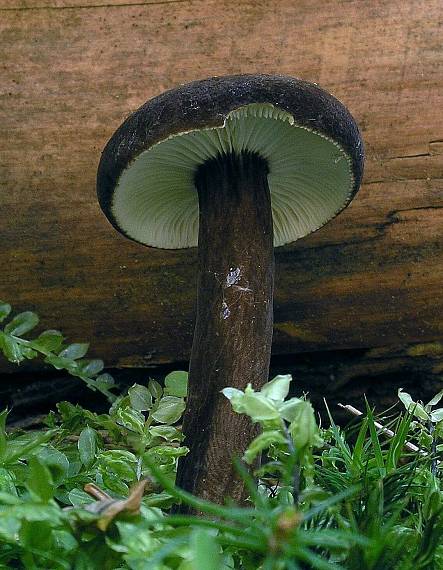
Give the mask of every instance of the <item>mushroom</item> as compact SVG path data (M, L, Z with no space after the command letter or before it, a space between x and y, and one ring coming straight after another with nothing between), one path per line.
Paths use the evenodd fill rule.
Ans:
M363 146L357 125L347 109L331 95L315 85L292 77L248 74L213 78L193 82L168 91L150 100L124 121L105 147L98 170L98 196L101 207L112 225L127 237L147 246L170 249L198 247L198 294L194 336L190 360L188 402L182 426L191 452L178 463L177 484L201 497L222 503L226 495L238 500L245 498L245 491L232 466L232 457L243 453L256 431L248 419L231 411L229 401L219 392L227 386L244 389L249 382L257 390L268 380L273 324L274 247L290 243L317 230L347 206L359 188L363 170Z

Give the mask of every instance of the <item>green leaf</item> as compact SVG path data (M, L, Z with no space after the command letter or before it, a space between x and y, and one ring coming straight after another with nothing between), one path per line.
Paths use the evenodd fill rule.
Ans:
M52 499L54 492L53 481L49 469L35 456L31 456L28 461L28 477L26 483L26 488L39 498L42 502L47 503Z
M152 395L154 399L157 399L161 397L163 393L163 389L161 385L156 380L152 379L150 379L148 385L148 389Z
M149 410L152 406L152 395L146 386L138 384L134 384L128 391L131 407L136 410L140 412Z
M70 532L62 530L53 530L52 534L55 540L56 545L61 548L65 551L77 551L79 546L78 542ZM66 567L67 569L71 566L67 563Z
M273 400L282 401L286 398L289 392L289 386L292 379L292 375L277 375L274 379L264 385L260 391L263 395Z
M54 547L51 529L51 524L46 521L35 521L31 522L23 521L22 522L19 534L19 540L24 549L31 552L37 550L45 552L47 557L53 557L51 552Z
M438 422L442 420L443 420L443 408L439 408L435 410L433 410L430 414L430 415L432 422Z
M161 425L157 426L153 426L149 428L149 434L153 437L160 437L170 442L175 441L181 441L184 439L184 435L181 431L174 427L169 425Z
M57 430L49 430L45 432L30 433L20 439L16 439L10 442L5 452L4 463L11 465L20 459L26 459L33 451L38 449L43 444L50 440L53 437Z
M34 313L30 311L26 311L17 315L5 326L4 331L6 333L17 336L20 336L28 332L34 328L38 324L39 320L38 316Z
M37 452L37 458L49 468L53 482L57 485L61 484L68 475L70 465L68 459L65 454L50 445L47 445Z
M0 331L0 348L7 359L11 362L17 364L24 360L24 357L22 353L22 348L20 344L16 340L10 336Z
M291 422L296 419L299 412L299 407L304 405L305 400L295 397L285 401L278 405L278 410L281 418L289 422Z
M175 371L168 374L165 378L165 394L168 395L180 397L187 397L188 379L188 373L184 371Z
M110 485L110 489L118 489L118 493L125 490L126 486L122 481L133 482L136 478L137 457L131 452L124 450L109 450L99 454L97 462L100 473L101 473L106 484ZM120 485L117 479L117 477L120 481Z
M36 349L43 351L54 352L59 351L63 342L63 337L61 332L56 330L46 330L40 334L37 338L31 341L31 346Z
M82 358L87 352L89 348L89 343L73 343L60 352L58 356L62 358L70 359L75 360Z
M260 453L264 450L269 448L273 444L287 444L286 439L282 433L276 430L270 430L264 432L255 438L253 440L249 445L243 457L244 460L249 464L251 464L257 456Z
M289 429L296 449L302 449L306 447L310 447L320 445L322 441L320 437L314 411L309 401L302 401L297 408L297 415L293 422L290 424Z
M12 495L8 493L1 491L0 492L0 506L11 506L20 505L22 501L17 495Z
M193 560L193 566L195 570L219 570L220 566L220 548L213 533L205 529L197 529L192 532L190 539L190 548Z
M11 513L8 515L0 517L0 541L4 544L3 548L5 548L5 543L16 543L18 535L21 525L20 519ZM0 568L7 570L9 566L5 566L1 565Z
M22 356L27 359L32 359L39 355L38 354L38 353L28 346L22 346L21 349Z
M0 300L0 322L1 322L6 318L8 317L12 309L10 304L4 302Z
M78 367L75 361L66 357L63 357L54 355L50 355L45 358L45 362L51 365L58 370L62 369L66 369L69 371L73 371Z
M436 394L427 404L426 407L432 407L439 403L440 401L443 397L443 390L442 390Z
M16 476L13 475L13 472L7 469L0 467L0 492L8 493L15 496L18 496L18 493L15 484L17 480ZM0 461L1 463L1 458Z
M222 392L225 397L231 401L237 399L237 401L242 398L243 398L244 394L244 392L238 389L230 387L227 387L220 391Z
M63 512L59 507L52 504L30 503L21 502L14 505L8 510L8 515L16 517L18 519L22 519L28 521L50 521L54 526L61 523Z
M122 546L134 556L134 555L139 558L141 563L135 566L130 565L130 568L134 570L148 570L152 567L152 570L166 570L166 566L156 564L151 566L147 558L152 552L157 544L156 540L148 530L138 525L125 522L117 521L116 523L121 539Z
M102 371L104 367L104 362L100 359L95 359L91 360L76 361L79 366L79 375L90 377L94 376Z
M180 457L186 455L189 450L186 446L175 447L164 445L158 445L160 446L153 447L148 450L145 455L152 459L157 459L160 464L161 460Z
M185 404L184 399L173 396L165 396L160 399L157 410L151 414L152 418L161 423L168 424L172 424L178 421L182 415L185 409Z
M104 468L99 465L99 471L101 475L102 481L104 486L111 491L120 495L125 496L129 493L129 485L125 481L122 472L117 473L109 468ZM136 480L136 476L135 471L126 479L128 482L132 482ZM121 469L125 469L128 467L121 463Z
M128 408L119 408L116 412L115 416L118 423L122 425L129 430L139 434L144 434L144 429L145 419L142 413L134 409Z
M74 488L68 494L68 498L70 502L73 506L77 506L92 503L93 501L92 497L84 491L80 489Z
M94 463L96 455L97 449L97 432L93 429L88 426L81 431L78 442L78 448L79 452L80 460L83 465L88 468Z
M61 416L62 422L69 422L74 419L76 419L83 414L83 409L78 405L74 405L66 401L62 401L57 404L57 408L58 412Z
M108 373L104 373L100 375L99 374L95 380L96 385L107 389L111 388L115 386L115 382L113 376Z
M402 391L402 387L398 391L398 397L403 404L408 412L413 414L414 416L427 421L430 419L428 414L422 405L418 403L413 401L411 396L407 393Z
M254 422L274 420L278 420L280 416L275 401L268 398L259 392L255 392L249 383L244 393L233 388L225 388L222 392L225 396L229 398L234 411L238 413L243 413L248 415Z

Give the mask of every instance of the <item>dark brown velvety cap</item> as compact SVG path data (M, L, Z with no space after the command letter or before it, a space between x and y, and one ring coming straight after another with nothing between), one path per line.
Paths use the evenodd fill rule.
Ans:
M211 78L197 81L177 87L151 99L126 119L111 138L104 149L98 169L97 184L98 199L103 210L112 224L121 231L112 214L111 207L113 192L121 174L138 155L155 144L173 135L201 128L222 126L228 113L240 107L254 103L269 103L291 114L297 124L327 137L339 145L349 157L352 166L354 182L353 196L358 189L362 178L364 153L363 145L357 125L346 107L331 95L314 84L292 77L276 75L252 75L246 74Z

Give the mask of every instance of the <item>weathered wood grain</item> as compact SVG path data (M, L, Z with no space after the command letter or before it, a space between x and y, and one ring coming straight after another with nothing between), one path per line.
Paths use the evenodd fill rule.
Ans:
M176 84L207 76L241 72L287 73L320 83L347 104L362 128L368 156L364 185L353 204L333 222L309 238L276 251L275 353L325 349L377 346L442 338L443 216L443 171L442 6L440 0L422 1L255 1L203 0L98 6L90 2L49 2L4 0L0 1L0 209L1 263L0 296L22 309L37 309L47 327L60 326L71 339L92 339L94 352L110 365L135 366L188 358L194 312L196 252L167 252L140 247L119 237L102 216L95 198L95 172L102 147L123 118L150 97Z
M189 3L190 0L133 0L131 1L125 0L49 0L2 0L0 3L0 11L15 10L54 10L63 9L116 7L121 6L133 6L160 5L168 3Z

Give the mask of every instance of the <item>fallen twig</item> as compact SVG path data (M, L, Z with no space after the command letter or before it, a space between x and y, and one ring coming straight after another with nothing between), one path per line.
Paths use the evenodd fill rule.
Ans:
M356 416L361 416L365 414L351 405L344 405L338 402L338 406L348 411L352 414ZM374 424L380 431L382 433L391 438L395 436L395 433L378 422L375 421ZM422 455L427 456L429 455L425 450L421 449L417 446L409 442L405 442L405 447L411 451L420 453Z

